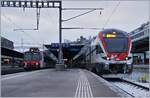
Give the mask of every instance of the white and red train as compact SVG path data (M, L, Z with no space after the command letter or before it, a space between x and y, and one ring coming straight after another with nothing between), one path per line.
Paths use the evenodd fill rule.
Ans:
M133 67L132 62L132 57L130 52L131 50L131 44L132 46L131 40L127 32L121 31L122 30L112 29L106 29L102 31L98 33L98 34L92 41L86 52L86 68L88 68L90 70L94 71L98 73L103 73L107 71L107 72L114 73L127 73L131 72Z
M50 67L54 67L54 65L57 61L57 59L53 54L48 52L49 51L43 51L43 52L39 50L39 49L35 47L31 47L28 52L27 50L24 54L24 56L23 65L24 69L28 70L37 69Z
M42 61L42 56L40 50L37 48L30 48L29 51L25 52L24 54L24 58L23 65L26 70L33 69L38 69L43 67L42 64L43 66Z

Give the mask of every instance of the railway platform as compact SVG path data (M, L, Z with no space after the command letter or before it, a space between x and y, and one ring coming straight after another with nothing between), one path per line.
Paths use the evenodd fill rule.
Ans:
M122 92L117 89L111 84L93 73L86 70L80 69L68 69L64 71L57 71L54 69L42 69L44 70L40 70L28 72L23 72L12 74L6 75L2 75L1 82L1 93L2 97L85 97L83 98L92 97L118 97L127 96L126 94Z
M16 73L25 71L23 67L16 66L8 65L5 65L1 66L1 73L2 75Z
M141 69L149 69L149 64L140 64L136 65L137 64L133 65L133 68L136 69L140 68Z

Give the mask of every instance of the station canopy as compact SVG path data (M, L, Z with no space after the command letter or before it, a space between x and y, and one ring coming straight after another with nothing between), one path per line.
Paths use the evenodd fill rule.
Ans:
M82 44L74 44L66 43L62 43L62 49L63 55L63 59L67 59L69 62L72 58L73 59L74 56L78 54L81 49L84 45ZM59 48L59 43L52 43L49 45L45 45L46 48L51 52L58 58Z
M23 53L17 52L19 51L12 50L7 48L1 47L1 55L4 56L12 57L19 58L23 58Z
M130 52L135 53L139 53L137 52L141 53L139 52L149 51L149 37L146 37L146 38L133 42L132 43L132 51Z

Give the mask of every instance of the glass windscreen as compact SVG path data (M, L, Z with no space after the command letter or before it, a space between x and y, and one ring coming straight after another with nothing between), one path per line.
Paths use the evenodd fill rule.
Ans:
M124 52L128 50L128 42L127 38L104 38L104 40L106 44L106 48L108 52Z
M29 52L25 53L24 58L26 60L31 60L32 59L32 55L31 54L33 53L27 53Z
M24 59L27 60L40 60L41 58L41 57L40 53L35 53L27 52L26 54L25 52Z
M40 53L33 53L32 58L34 60L40 60L41 56Z

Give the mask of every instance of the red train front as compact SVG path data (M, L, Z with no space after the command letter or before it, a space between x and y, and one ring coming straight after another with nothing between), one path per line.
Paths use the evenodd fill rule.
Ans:
M25 52L24 55L24 60L23 64L25 69L27 70L34 69L39 69L41 65L41 61L42 59L41 54L38 48L30 48L29 51Z
M102 72L106 70L112 73L116 73L120 72L123 73L127 73L132 71L132 57L130 53L131 49L131 40L127 32L122 31L117 29L106 29L100 32L99 32L98 36L95 37L91 43L89 50L86 55L86 59L88 63L88 66L91 66L91 64L93 68L89 68L91 69L95 68L96 72L102 73Z

